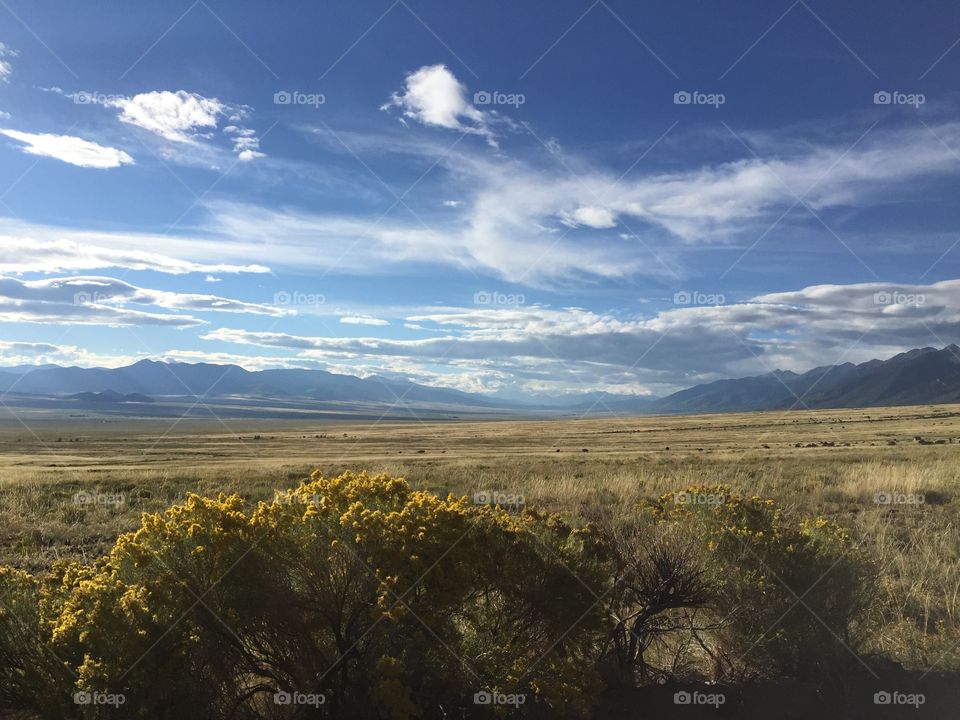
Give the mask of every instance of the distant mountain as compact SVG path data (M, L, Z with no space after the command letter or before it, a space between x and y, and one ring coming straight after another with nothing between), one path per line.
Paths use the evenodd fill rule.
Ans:
M801 374L785 371L777 371L760 376L718 381L693 387L665 397L652 403L648 410L657 414L724 412L816 408L843 408L950 403L960 402L960 348L952 344L943 349L929 348L916 349L895 356L887 360L873 360L860 364L845 363L840 365L819 367Z
M277 369L250 371L235 365L176 363L142 360L132 365L118 368L39 367L26 372L11 372L0 370L0 392L52 396L76 395L82 393L113 393L121 395L139 394L155 398L162 396L221 398L235 396L286 399L307 399L327 402L467 405L481 407L497 407L503 404L480 395L466 393L451 389L429 387L406 381L388 380L375 377L363 378L307 369Z
M361 378L308 369L280 369L249 371L235 365L172 363L144 360L129 366L114 369L47 366L32 368L0 369L0 389L7 405L65 410L78 406L107 414L175 416L185 411L195 414L225 413L233 416L280 417L309 416L375 418L394 416L447 418L516 415L551 416L679 414L960 403L960 348L953 344L943 349L923 348L903 353L889 359L820 367L801 374L780 370L758 376L724 380L696 386L665 397L615 395L603 392L583 393L546 400L535 398L520 401L416 384L408 381L375 377Z

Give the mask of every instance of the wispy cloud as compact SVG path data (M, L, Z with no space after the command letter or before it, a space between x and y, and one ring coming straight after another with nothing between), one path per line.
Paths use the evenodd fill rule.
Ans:
M349 315L340 317L339 322L343 324L375 326L388 326L390 323L386 320L367 315Z
M405 318L418 329L446 328L440 336L410 339L354 338L311 336L220 328L207 333L204 339L295 351L302 357L328 361L405 362L427 367L440 365L489 377L493 389L511 388L516 392L571 392L584 387L606 387L634 393L669 390L722 377L762 373L775 368L802 370L839 359L862 361L912 347L960 341L960 279L926 285L868 284L814 286L793 292L762 295L738 304L668 309L648 318L623 319L578 308L554 309L537 306L502 309L447 308Z
M18 53L0 41L0 84L8 82L13 70L13 66L9 59L17 56Z
M134 159L123 150L106 146L74 136L43 133L39 134L0 128L0 134L22 143L22 151L29 154L57 159L70 164L82 167L102 169L116 168L122 165L133 165Z
M92 276L80 276L29 281L0 276L0 320L8 321L61 324L68 323L122 325L165 325L188 328L205 322L191 315L174 315L143 311L130 306L145 306L177 311L242 313L275 316L290 314L288 310L270 305L251 303L208 294L179 293L139 287L115 278Z

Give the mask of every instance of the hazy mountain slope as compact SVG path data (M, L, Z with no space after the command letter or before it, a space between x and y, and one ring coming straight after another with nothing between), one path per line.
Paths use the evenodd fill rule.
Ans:
M670 395L652 404L651 411L661 413L722 412L803 408L862 407L960 402L960 348L952 345L943 349L927 348L911 350L884 361L873 360L857 365L850 363L816 368L802 374L778 371L760 376L718 381L693 387Z
M129 366L114 369L67 367L39 368L23 375L0 372L0 393L12 389L18 393L45 395L64 395L88 392L97 393L141 394L149 396L192 395L203 397L243 396L296 397L330 401L359 402L407 402L461 404L481 406L494 406L499 404L482 396L449 389L427 387L409 382L339 375L319 370L268 370L253 372L234 365L171 363L143 360Z

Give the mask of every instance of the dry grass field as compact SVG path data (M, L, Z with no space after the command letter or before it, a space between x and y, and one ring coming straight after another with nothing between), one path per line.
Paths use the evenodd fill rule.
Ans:
M0 563L38 571L60 558L92 559L106 551L118 534L137 526L141 512L162 510L191 492L209 495L235 492L251 500L273 498L275 491L295 485L316 467L331 475L350 468L404 475L412 484L441 494L498 491L523 496L525 503L612 525L634 512L638 501L695 484L723 484L740 493L774 498L797 515L829 517L842 524L874 561L881 583L874 609L872 648L915 668L960 668L960 406L922 407L620 419L358 424L314 424L274 421L183 421L171 427L167 421L83 417L67 420L39 413L0 420Z

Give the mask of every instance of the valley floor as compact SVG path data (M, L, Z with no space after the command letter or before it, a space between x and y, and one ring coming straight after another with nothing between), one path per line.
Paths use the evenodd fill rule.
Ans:
M64 418L38 411L20 420L0 417L0 563L38 572L61 558L93 558L107 551L118 534L137 527L141 513L160 511L192 492L210 495L235 492L250 500L272 499L276 491L296 485L316 467L330 476L349 468L403 475L414 485L442 494L505 493L527 504L613 525L635 513L638 502L693 485L724 485L739 493L774 498L795 514L827 517L843 525L880 568L879 594L869 652L887 657L914 673L957 672L960 665L960 405L668 417L539 421L318 423L290 421L171 421L104 417Z

